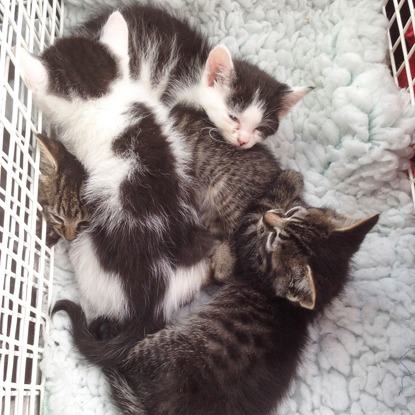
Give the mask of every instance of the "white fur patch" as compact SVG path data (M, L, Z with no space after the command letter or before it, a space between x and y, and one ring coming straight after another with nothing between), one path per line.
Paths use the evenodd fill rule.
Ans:
M180 267L173 272L167 280L168 284L164 301L162 305L162 312L166 321L170 320L178 309L185 304L191 301L199 291L208 271L208 262L204 260L191 267Z
M184 102L199 108L204 109L212 123L220 130L223 135L226 135L228 131L232 131L234 128L234 124L229 117L229 109L226 102L229 90L225 85L218 84L213 87L209 87L202 77L199 83L189 88L182 91L177 91L177 99L176 103L180 102Z
M248 142L241 146L245 149L249 148L259 142L263 140L262 136L256 129L261 123L263 119L264 115L263 108L260 102L254 99L254 102L243 111L239 116L239 122L240 124L238 132L239 136L243 134L248 137Z
M119 275L113 273L109 273L102 268L98 260L90 235L85 231L79 235L77 239L71 244L69 254L79 285L81 294L86 300L93 314L91 317L105 316L119 320L122 320L128 316L129 312L128 307L129 303L121 282Z

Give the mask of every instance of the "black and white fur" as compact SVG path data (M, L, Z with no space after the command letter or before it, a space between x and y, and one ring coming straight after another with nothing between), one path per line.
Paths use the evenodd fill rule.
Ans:
M18 57L26 84L33 92L37 103L57 129L60 139L85 167L89 177L85 187L86 198L91 214L91 229L72 244L71 256L80 285L93 314L124 321L132 313L141 313L145 309L167 321L178 307L189 299L200 287L206 265L201 252L206 256L209 249L201 249L190 266L180 267L181 259L162 261L149 249L161 239L165 245L157 248L162 251L180 240L179 236L165 236L173 231L168 227L181 216L197 228L200 224L190 196L192 186L186 171L189 155L183 141L171 124L168 109L179 101L203 109L226 141L246 149L278 129L278 121L309 89L292 90L246 62L232 60L226 48L220 45L212 51L203 37L186 23L160 10L145 6L130 6L116 12L106 12L88 22L68 38L61 39L38 59L20 49ZM144 246L137 244L138 234L145 245L140 264L152 263L151 275L163 275L166 281L157 287L156 279L146 279L154 286L134 286L135 275L148 273L129 264L129 258ZM156 157L163 159L168 152L173 157L156 167L161 173L155 187L153 181L143 182L139 198L134 195L137 187L132 184L140 173L140 166ZM238 142L243 122L233 120L235 112L248 121L249 129L253 131L262 123L254 138ZM138 213L143 199L149 200L154 212L149 213L149 206ZM174 175L181 192L164 178ZM171 213L162 210L177 197ZM169 190L169 197L164 197L162 190ZM153 139L153 133L162 140ZM137 139L137 134L147 139ZM140 160L144 155L148 160Z
M245 61L232 58L226 46L220 44L213 49L201 32L183 19L158 7L134 5L120 7L120 12L128 25L130 45L129 50L130 59L129 64L132 78L144 80L156 97L170 109L180 101L204 110L227 143L242 149L247 149L276 133L280 119L288 113L289 109L310 91L311 87L292 87L277 81L271 76L257 67ZM110 9L101 13L76 30L75 34L93 39L99 39L101 28L114 10Z
M113 13L102 28L99 40L73 36L59 40L39 59L21 50L17 54L24 80L33 93L36 102L57 130L59 138L83 165L88 175L84 191L90 217L90 227L71 243L70 255L84 300L84 305L94 317L101 316L120 321L135 317L141 321L143 332L151 332L163 325L179 307L194 297L205 277L211 241L201 223L194 195L194 183L188 172L190 157L182 137L173 127L167 111L145 78L134 78L130 71L129 32L126 23L120 13Z

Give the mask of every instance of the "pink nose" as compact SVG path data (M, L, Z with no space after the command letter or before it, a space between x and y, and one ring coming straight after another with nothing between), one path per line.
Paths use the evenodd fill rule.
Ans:
M237 141L240 146L242 146L248 143L250 139L250 135L249 132L245 131L240 131L238 136Z

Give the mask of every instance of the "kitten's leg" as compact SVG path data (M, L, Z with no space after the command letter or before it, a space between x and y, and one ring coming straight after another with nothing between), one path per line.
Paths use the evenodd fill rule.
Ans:
M123 330L123 326L120 322L111 320L105 317L99 317L93 320L92 320L88 327L89 330L97 340L109 340L117 335Z
M235 257L231 247L230 238L227 238L219 244L210 259L211 278L212 282L223 282L227 280L233 273L235 264Z
M277 199L281 201L281 204L288 204L292 201L299 197L304 187L304 183L303 176L298 172L294 170L283 170L278 176L273 185L272 193Z

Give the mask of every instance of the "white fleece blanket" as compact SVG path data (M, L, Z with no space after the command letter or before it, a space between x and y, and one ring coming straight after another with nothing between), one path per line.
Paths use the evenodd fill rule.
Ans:
M415 370L415 227L415 219L406 172L414 141L415 115L408 94L395 86L387 65L386 21L381 12L382 0L168 0L165 6L182 11L203 27L213 44L225 43L233 53L246 57L280 80L292 85L312 85L316 87L284 120L277 135L268 140L284 167L299 170L305 178L308 201L317 206L326 205L359 218L380 212L380 222L367 237L355 259L353 270L353 281L342 298L334 304L312 331L312 339L299 374L278 414L340 414L415 414L415 377L407 376ZM54 328L48 333L42 368L47 378L46 414L72 415L85 414L109 415L117 413L107 397L107 387L99 371L83 362L71 344L68 319L58 314L54 319ZM76 298L77 294L72 272L65 253L65 244L56 247L55 298ZM69 23L78 22L92 1L69 0L65 3Z

